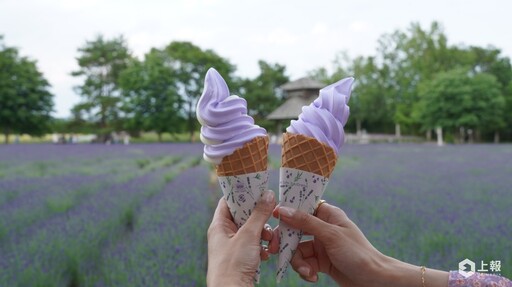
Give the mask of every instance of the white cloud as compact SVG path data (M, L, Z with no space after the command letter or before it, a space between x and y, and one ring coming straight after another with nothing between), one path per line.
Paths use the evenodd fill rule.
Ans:
M311 32L315 35L324 35L328 33L329 32L329 28L327 24L328 23L322 22L317 22L313 27Z
M299 41L299 37L287 29L282 27L278 27L273 29L267 33L260 33L253 36L249 38L250 42L254 44L260 45L283 46L290 46L295 45Z
M365 21L357 20L359 21L354 21L350 23L349 27L350 31L361 33L362 32L367 32L372 29L372 24L366 21Z
M53 1L48 1L47 4L50 5L55 5L55 6L65 10L71 10L75 11L97 6L98 3L100 3L100 0L55 0Z

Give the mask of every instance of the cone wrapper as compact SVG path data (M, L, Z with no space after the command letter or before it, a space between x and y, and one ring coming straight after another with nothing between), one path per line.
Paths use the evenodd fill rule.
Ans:
M261 197L262 193L268 189L268 170L240 175L224 176L217 177L233 219L239 229L248 219L257 203ZM258 267L255 278L255 282L259 282L260 272L260 268Z
M313 214L321 198L328 183L328 178L309 172L292 168L282 167L280 171L279 199L280 205L303 211L308 213ZM290 227L281 221L279 224L280 240L278 267L276 279L278 284L284 276L288 267L289 263L293 256L303 235L302 230L298 230Z

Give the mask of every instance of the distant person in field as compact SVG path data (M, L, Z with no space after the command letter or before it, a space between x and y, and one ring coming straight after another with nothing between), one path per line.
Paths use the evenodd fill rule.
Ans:
M260 261L269 259L270 254L277 254L279 247L278 232L272 230L266 223L272 214L291 226L300 229L314 236L313 240L301 242L291 262L293 269L307 282L317 282L319 272L327 274L341 286L416 287L512 286L512 281L496 275L475 273L467 278L457 271L448 272L412 265L385 255L374 248L357 226L353 223L341 209L326 203L320 205L315 216L289 208L276 206L273 191L266 191L245 225L238 229L232 220L225 198L220 199L208 231L208 261L207 286L253 286L253 280ZM268 246L260 246L260 240L269 241Z

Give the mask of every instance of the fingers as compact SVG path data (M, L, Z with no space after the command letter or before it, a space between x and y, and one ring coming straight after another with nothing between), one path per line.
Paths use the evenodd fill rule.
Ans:
M277 226L272 233L274 234L272 238L269 242L268 247L268 252L272 254L277 254L279 250L279 246L280 242L278 228Z
M328 223L334 224L342 227L346 227L349 221L350 221L344 211L337 207L329 204L325 202L319 206L316 215L318 218Z
M264 261L268 260L270 256L269 252L268 251L268 247L264 245L262 247L261 245L260 256L261 260Z
M232 218L226 201L223 196L219 201L212 220L212 224L214 222L220 221L218 220L224 218L227 219L232 220Z
M284 207L280 206L278 210L280 216L280 220L287 224L291 227L302 230L308 233L313 235L322 241L326 241L337 235L333 234L336 230L333 225L321 219L309 214L292 208ZM318 213L326 208L325 205L327 204L322 204ZM326 219L328 220L331 215L330 213L326 213Z
M247 233L256 238L260 236L263 228L265 224L271 215L273 208L274 210L275 205L274 192L269 190L264 192L256 206L253 210L249 218L245 224L241 227L239 231L243 233Z
M297 250L294 255L291 261L292 268L299 274L301 278L307 281L312 282L316 282L318 279L317 271L318 267L317 259L315 257L313 241L306 241L300 243Z
M223 230L224 227L231 225L229 229L234 229L236 232L236 227L232 221L232 218L228 207L226 202L224 198L221 198L219 201L216 209L211 223L208 229L208 238L215 234L224 234L227 232L222 232L220 233L216 231ZM232 233L228 234L231 235Z
M267 241L271 241L273 237L274 232L269 224L265 224L263 229L261 233L261 239Z

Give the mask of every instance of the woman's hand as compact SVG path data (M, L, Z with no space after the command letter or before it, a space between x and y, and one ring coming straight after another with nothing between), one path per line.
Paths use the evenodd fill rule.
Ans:
M220 199L211 224L208 230L208 261L207 286L253 286L253 282L255 274L261 260L265 260L269 258L269 253L276 253L279 247L278 237L273 235L273 231L266 223L275 207L274 193L266 190L246 223L239 230L233 221L226 202L224 198ZM269 248L260 246L261 240L269 241Z
M290 208L280 207L276 209L282 221L295 228L300 229L314 236L313 240L301 242L291 262L293 269L298 272L304 280L314 282L318 280L318 272L326 273L338 283L344 286L370 286L366 283L371 279L369 275L372 271L379 268L384 256L376 249L370 243L359 229L346 215L341 209L325 203L319 206L316 217Z
M274 215L280 215L280 219L292 227L303 230L308 234L315 236L313 240L301 242L291 262L292 267L306 281L314 282L318 280L318 272L326 273L342 286L422 286L420 267L405 263L384 255L374 248L357 226L352 222L342 210L334 206L325 203L319 206L316 217L300 211L284 207L276 208ZM424 278L428 286L447 287L448 273L428 268Z

